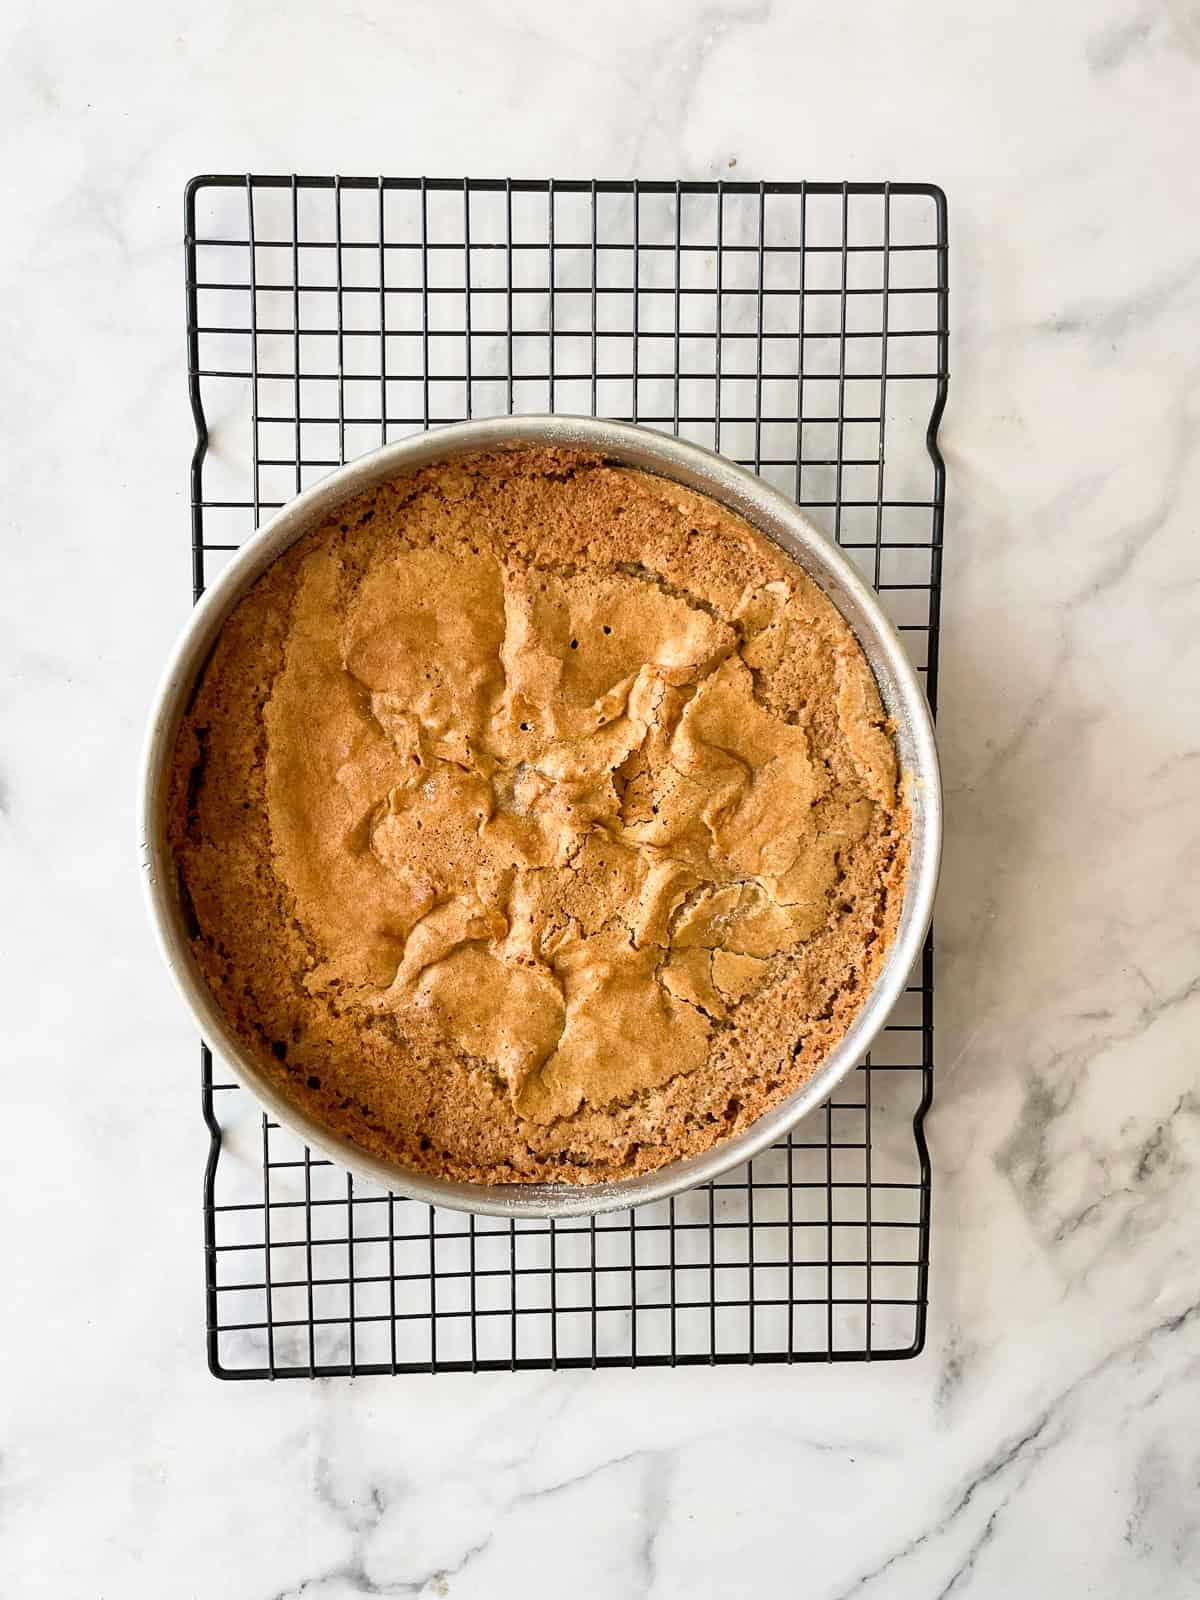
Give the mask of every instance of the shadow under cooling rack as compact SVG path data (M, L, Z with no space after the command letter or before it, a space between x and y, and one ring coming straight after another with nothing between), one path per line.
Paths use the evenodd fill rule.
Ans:
M746 464L802 504L876 586L935 702L944 490L936 433L948 386L946 208L940 189L920 184L749 184L204 176L186 194L187 338L197 443L192 466L193 586L197 597L265 515L342 462L392 439L471 416L547 411L607 415L676 433ZM932 1093L932 945L868 1059L791 1137L720 1181L667 1201L596 1219L508 1222L441 1211L355 1182L268 1120L202 1047L202 1094L210 1141L204 1188L207 1337L211 1370L227 1378L588 1366L900 1359L922 1349L926 1318L930 1173L922 1126Z

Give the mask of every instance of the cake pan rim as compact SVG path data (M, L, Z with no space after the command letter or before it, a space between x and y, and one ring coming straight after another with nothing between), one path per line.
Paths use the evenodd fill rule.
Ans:
M932 719L918 674L873 591L844 554L794 502L751 472L702 446L634 424L556 414L505 417L446 425L385 445L333 471L283 506L247 541L194 608L164 671L153 705L143 750L139 818L142 876L152 927L176 987L210 1047L269 1114L319 1154L393 1193L452 1209L507 1218L594 1215L664 1199L711 1180L772 1146L829 1097L870 1047L904 989L931 920L941 858L942 794ZM486 449L553 447L598 451L617 464L653 472L717 500L794 558L824 591L859 639L892 719L912 820L910 857L896 938L846 1034L800 1087L742 1131L705 1151L640 1175L592 1184L480 1184L441 1179L373 1154L331 1130L282 1092L225 1021L192 956L166 831L166 789L177 731L196 680L230 611L271 563L347 499L404 472Z

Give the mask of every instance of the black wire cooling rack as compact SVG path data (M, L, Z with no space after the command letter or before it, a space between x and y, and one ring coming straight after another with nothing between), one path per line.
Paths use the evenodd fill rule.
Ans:
M195 596L268 512L345 459L415 431L471 416L550 411L607 415L671 431L744 462L813 512L880 592L935 700L945 474L935 439L947 389L947 232L944 194L925 184L574 182L204 175L186 189L188 375L197 436L191 475ZM210 1140L204 1187L207 1354L213 1373L228 1378L594 1366L900 1359L918 1354L925 1338L931 1175L922 1124L932 1096L933 959L929 944L875 1050L820 1111L745 1168L672 1200L597 1219L507 1222L437 1210L356 1182L269 1120L202 1047L202 1098Z

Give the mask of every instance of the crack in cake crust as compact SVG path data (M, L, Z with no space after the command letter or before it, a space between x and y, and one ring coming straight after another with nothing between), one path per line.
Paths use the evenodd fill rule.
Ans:
M896 790L895 750L870 671L847 625L806 574L735 515L683 487L576 452L495 453L424 470L350 502L271 565L227 621L178 737L169 836L193 915L196 958L230 1021L294 1098L364 1147L436 1174L487 1182L602 1179L648 1170L734 1133L803 1082L850 1024L894 934L907 862L908 813Z

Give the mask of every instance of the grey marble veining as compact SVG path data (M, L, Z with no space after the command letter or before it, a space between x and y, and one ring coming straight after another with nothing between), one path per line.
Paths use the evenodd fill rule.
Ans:
M0 1346L0 1589L15 1596L346 1600L361 1595L591 1597L794 1594L826 1600L1088 1594L1120 1600L1200 1594L1200 1063L1200 714L1200 356L1200 10L1193 0L871 8L775 3L406 6L15 3L0 18L0 129L7 182L0 242L0 496L7 553L0 581L0 891L3 907L3 1316ZM202 1367L198 1112L191 1031L156 966L133 865L133 776L150 689L186 609L188 416L182 331L181 186L194 171L261 170L503 175L934 179L951 197L952 385L942 437L950 471L940 725L950 812L940 945L931 1339L923 1359L899 1366L217 1386Z

